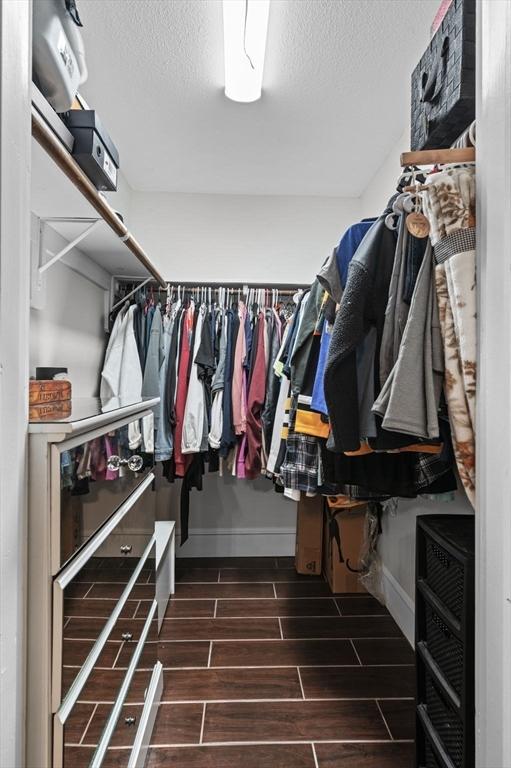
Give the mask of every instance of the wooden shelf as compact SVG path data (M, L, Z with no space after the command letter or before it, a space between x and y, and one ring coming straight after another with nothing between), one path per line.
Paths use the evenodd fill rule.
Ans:
M432 149L417 151L405 152L401 154L400 162L402 167L417 165L431 165L440 164L474 162L476 156L475 147L467 147L465 148Z
M69 241L74 238L85 228L80 219L100 218L106 226L97 227L80 245L80 250L112 275L126 275L143 278L151 276L164 288L166 283L141 246L105 199L97 190L36 109L32 107L32 210L40 219L77 219L77 223L66 221L52 221L51 226Z

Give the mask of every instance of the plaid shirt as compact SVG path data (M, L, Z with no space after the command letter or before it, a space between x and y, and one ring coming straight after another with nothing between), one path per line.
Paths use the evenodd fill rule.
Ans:
M289 431L286 443L286 451L284 460L281 467L281 476L284 487L293 490L299 490L308 493L318 493L318 477L320 457L319 441L316 437L308 435L295 433L294 429L298 399L297 395L293 395L289 415Z
M432 484L448 472L452 470L452 465L444 460L441 455L429 454L419 454L415 470L415 476L414 480L416 488L418 492Z

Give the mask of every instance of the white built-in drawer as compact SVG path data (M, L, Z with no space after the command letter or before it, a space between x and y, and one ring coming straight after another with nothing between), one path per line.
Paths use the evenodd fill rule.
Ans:
M162 688L162 666L157 661L157 602L153 601L143 624L140 636L129 658L125 658L115 677L115 685L112 685L112 675L101 674L101 670L95 670L78 698L70 707L64 703L54 717L54 768L73 768L77 764L90 766L94 768L110 764L110 758L114 756L116 768L139 768L143 765Z
M138 639L155 593L156 552L153 514L147 514L147 504L151 502L153 476L151 472L132 494L68 564L53 582L52 701L52 712L58 710L65 695L75 697L85 681L83 669L90 671L95 666L113 666L112 659L120 645L134 645Z
M152 471L154 466L154 456L143 452L139 449L129 449L129 431L140 422L131 417L117 422L107 430L104 428L51 445L51 571L55 576L90 539Z

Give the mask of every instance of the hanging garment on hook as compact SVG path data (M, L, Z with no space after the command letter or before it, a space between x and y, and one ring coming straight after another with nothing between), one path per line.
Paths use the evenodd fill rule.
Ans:
M161 313L159 308L153 308L151 323L149 330L149 340L144 371L142 389L142 397L158 397L160 393L160 371L163 364L164 358L163 326ZM159 409L156 407L154 411L155 417L155 428L158 429Z
M388 290L393 268L396 243L395 235L384 225L388 208L365 236L350 264L346 286L334 326L324 380L325 397L332 426L333 437L337 451L357 451L360 444L360 427L357 380L356 349L369 328L374 325L377 333L377 347L375 352L379 360L380 347L388 298Z
M313 341L316 325L319 317L324 295L324 288L316 278L311 287L306 305L304 305L302 301L303 311L298 329L294 346L290 360L291 380L291 384L293 392L300 392L303 386L306 369Z
M397 359L373 407L372 411L383 418L382 425L384 429L400 432L424 439L439 437L438 411L444 370L443 354L434 284L433 257L431 246L429 244L421 267L407 323L399 349Z
M246 353L246 346L245 323L247 312L244 302L240 300L238 306L238 315L240 326L237 336L236 345L234 353L233 378L232 385L233 421L234 431L237 436L244 434L246 430L246 421L247 411L245 377L246 377L245 365Z
M255 352L247 398L247 454L245 464L247 477L254 478L261 474L262 463L261 454L262 438L261 415L265 397L265 387L266 373L264 336L266 331L266 321L264 312L260 312L257 321L255 336Z
M182 438L185 410L188 388L188 375L191 356L191 350L193 347L193 334L195 319L195 306L192 300L189 306L185 311L183 317L181 335L181 346L179 356L176 396L176 421L174 443L175 472L177 477L183 477L189 462L182 451Z
M205 409L204 389L202 381L199 376L199 371L196 360L202 339L202 332L206 310L205 306L201 306L198 313L195 329L194 346L191 352L192 355L188 388L183 420L181 448L183 454L197 453L201 450L204 427Z
M168 389L169 373L170 367L175 364L175 352L172 351L173 346L174 330L176 319L176 315L166 314L163 320L163 340L164 362L160 370L160 398L158 426L155 443L155 461L166 461L170 459L172 455L173 444L171 406Z
M266 368L266 393L264 407L261 415L261 419L263 434L263 457L266 458L269 454L270 450L273 426L279 393L280 385L280 379L275 375L274 367L279 351L282 340L282 324L279 316L275 309L272 309L267 321L271 327L270 340L270 350L269 357Z
M127 312L128 306L123 306L117 315L110 336L105 355L104 363L101 375L100 396L103 402L119 396L121 367L125 334L125 328L127 320Z
M224 385L223 408L223 429L220 450L220 456L225 459L236 442L236 438L233 426L232 395L232 381L235 349L238 331L240 326L239 319L236 311L229 309L226 311L227 319L227 330Z
M124 336L122 360L120 374L119 396L122 401L131 403L140 401L142 389L142 375L135 335L133 321L135 310L135 305L131 305L127 310ZM140 430L139 421L129 423L129 439L130 449L134 450L140 447L142 443L142 434Z
M218 363L212 384L212 392L214 393L219 390L223 389L225 378L225 371L227 348L227 327L228 323L226 311L222 309L219 314L219 328L220 332L219 355Z
M395 253L393 269L388 291L388 298L380 350L380 386L384 386L398 357L402 339L408 316L409 306L403 299L403 290L405 278L405 253L410 235L407 229L405 215L401 213L398 229L398 236Z
M208 451L208 435L211 425L212 389L212 381L215 370L214 335L215 333L214 328L215 318L205 305L205 314L200 345L194 362L197 365L198 375L203 387L205 408L204 411L204 419L201 451Z

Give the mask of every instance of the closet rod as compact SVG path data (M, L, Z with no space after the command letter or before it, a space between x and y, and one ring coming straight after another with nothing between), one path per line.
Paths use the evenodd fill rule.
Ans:
M149 277L148 279L142 281L134 288L125 295L122 299L118 301L112 306L110 310L110 315L118 307L122 305L122 304L139 290L151 281Z
M281 293L287 291L292 294L299 290L305 290L309 288L310 284L296 283L275 283L255 282L229 282L217 281L213 282L205 281L177 281L167 281L166 285L175 288L179 286L191 290L203 287L210 288L215 291L226 288L237 290L251 289L272 290L276 289Z
M400 163L402 167L417 165L430 165L456 163L475 162L475 147L468 147L464 148L431 149L427 150L408 152L401 153Z
M145 252L105 199L101 196L70 154L61 143L36 110L32 106L32 135L41 146L96 211L105 222L135 256L161 286L167 285L163 278L153 265Z

